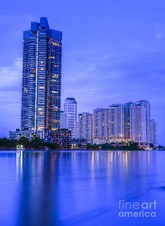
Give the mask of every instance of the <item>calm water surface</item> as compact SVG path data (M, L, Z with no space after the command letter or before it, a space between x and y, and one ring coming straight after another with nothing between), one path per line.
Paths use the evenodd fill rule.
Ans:
M0 152L0 226L70 226L74 225L79 226L102 226L106 225L115 226L165 226L165 151L74 151L48 152L33 151L11 152ZM155 209L156 217L119 217L119 200L123 200L130 203L138 202L139 203L148 203L156 200L157 204Z

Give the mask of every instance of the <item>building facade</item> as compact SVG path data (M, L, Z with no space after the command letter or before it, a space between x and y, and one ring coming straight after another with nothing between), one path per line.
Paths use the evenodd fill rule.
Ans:
M60 111L60 126L61 130L62 128L66 128L66 115L64 111Z
M34 139L36 135L35 135L34 131L26 129L20 130L22 129L17 129L14 131L9 131L9 139L13 140L12 139L18 140L23 137L24 137L30 140Z
M50 29L47 19L48 18L42 17L40 19L40 23L36 22L31 22L31 30L24 31L23 38L24 39L23 46L23 68L22 91L22 100L21 123L21 127L22 129L26 128L34 130L36 133L41 131L44 129L49 129L53 131L60 127L60 112L61 90L61 75L62 53L62 32L56 30Z
M151 143L154 145L158 144L157 143L157 128L156 121L153 119L151 119L150 123L151 121Z
M92 141L92 114L91 114L87 112L83 113L82 113L78 115L78 138L80 139L84 139L89 143L93 142Z
M139 142L151 143L151 129L150 110L150 105L149 101L145 100L140 100L131 105L130 110L130 126L131 128L130 137L132 141Z
M147 135L146 130L147 132L146 121L146 113L147 115L146 108L144 106L137 102L131 106L130 117L131 126L130 135L131 140L135 142L147 142Z
M77 128L76 130L77 126L77 103L75 99L76 98L66 98L64 104L64 109L66 120L66 128L70 130L71 130L71 134L72 138L76 138L77 134Z
M146 110L146 141L147 143L151 143L151 116L150 109L150 105L149 101L145 100L139 100L138 103L142 105Z
M65 128L61 129L58 129L52 132L51 136L52 136L53 141L57 146L58 149L70 149L71 147L71 131L67 129L63 129Z
M108 130L109 126L108 122L109 114L109 110L106 108L97 108L94 110L93 117L94 134L94 142L97 143L103 143L107 141L108 137Z
M109 136L110 140L115 141L122 141L124 138L124 128L123 130L124 122L124 116L123 105L114 104L109 107Z
M131 102L129 102L123 105L124 113L124 139L128 141L129 141L131 137L130 134L130 129L131 129L130 127L131 123L130 118L131 106L134 104Z

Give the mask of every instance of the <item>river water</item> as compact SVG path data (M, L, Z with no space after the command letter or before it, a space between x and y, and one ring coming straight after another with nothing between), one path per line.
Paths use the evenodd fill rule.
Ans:
M0 151L0 226L84 226L110 226L165 226L165 151L62 151L58 152L52 151Z

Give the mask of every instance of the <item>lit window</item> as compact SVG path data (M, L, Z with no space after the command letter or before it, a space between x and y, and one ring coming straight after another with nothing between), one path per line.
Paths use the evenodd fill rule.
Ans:
M25 86L24 88L24 92L27 93L28 91L28 90Z
M54 56L49 56L49 59L54 59L56 57Z
M56 46L60 46L61 45L57 42L51 42L52 45Z
M39 131L44 129L44 127L42 126L38 126L40 127L37 127L38 132Z
M53 78L58 78L58 74L56 74L51 77Z
M39 86L39 89L45 89L45 86Z

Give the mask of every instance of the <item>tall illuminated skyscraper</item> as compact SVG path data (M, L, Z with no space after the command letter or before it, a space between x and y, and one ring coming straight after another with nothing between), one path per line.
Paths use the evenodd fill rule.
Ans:
M31 30L24 31L23 36L24 41L23 44L23 69L22 92L22 101L21 124L21 129L27 128L39 132L45 129L55 130L60 127L60 113L61 91L61 85L62 43L62 32L56 30L50 29L47 19L48 18L42 17L40 19L40 23L36 22L31 22Z

